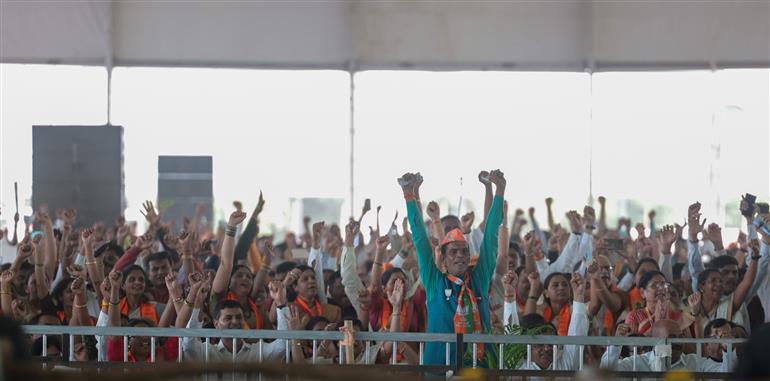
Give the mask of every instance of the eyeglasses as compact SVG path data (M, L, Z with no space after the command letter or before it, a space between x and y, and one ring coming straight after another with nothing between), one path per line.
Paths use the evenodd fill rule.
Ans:
M648 287L654 290L664 290L669 288L672 286L668 283L664 282L657 282L649 285Z

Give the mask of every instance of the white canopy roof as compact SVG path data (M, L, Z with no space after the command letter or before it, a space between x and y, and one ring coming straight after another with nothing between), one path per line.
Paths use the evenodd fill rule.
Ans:
M573 0L553 1L461 1L457 2L419 1L262 1L258 2L196 1L27 1L3 0L0 4L0 61L6 63L40 63L126 66L235 67L260 68L324 68L350 70L383 69L474 70L655 70L738 67L770 67L770 1L676 1L594 2Z

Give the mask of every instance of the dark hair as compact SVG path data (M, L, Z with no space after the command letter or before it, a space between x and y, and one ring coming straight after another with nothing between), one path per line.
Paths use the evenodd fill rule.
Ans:
M739 362L737 372L736 370L737 379L745 380L752 379L767 379L770 375L770 361L767 361L767 354L770 349L770 323L764 323L753 330L745 347L743 355L739 357Z
M128 277L129 274L134 271L140 271L144 277L145 278L145 282L147 282L147 275L144 269L140 266L134 264L127 267L123 269L122 274L123 272L123 282L125 282Z
M699 287L704 284L705 284L711 274L720 274L719 270L713 268L709 268L704 270L698 275L697 279L697 283L698 287Z
M6 316L0 316L0 339L7 339L10 341L12 350L12 359L19 361L27 360L30 354L28 351L28 341L21 327L21 325L12 319ZM42 351L42 341L41 344L41 349L40 354Z
M673 280L677 280L681 279L682 273L686 265L685 263L675 263L673 266L672 270Z
M537 313L532 313L523 315L520 321L520 326L526 330L531 330L540 328L544 326L547 326L554 330L552 332L557 332L556 328L552 323L545 321L544 317Z
M547 289L551 282L554 277L559 276L565 277L568 283L569 283L571 279L571 275L567 273L553 272L546 277L543 283L544 289Z
M707 264L706 268L711 269L715 269L719 270L726 266L733 265L738 266L738 261L734 257L727 255L721 255L714 258Z
M660 276L664 278L665 280L665 275L661 272L656 270L652 270L645 273L640 279L638 286L641 289L646 289L651 280L656 276Z
M57 284L51 292L51 301L54 307L59 308L64 308L63 300L62 300L64 292L66 291L74 280L74 278L65 278L58 282Z
M247 270L249 274L254 275L250 268L247 266L243 264L238 264L234 266L233 267L230 276L231 278L239 269L243 268Z
M304 330L313 330L313 327L320 322L322 322L327 325L331 322L326 318L322 316L314 316L316 317L311 317L307 323L306 324Z
M129 319L128 322L128 327L135 327L138 325L143 324L147 326L148 327L155 327L156 325L151 320L140 318L136 318L138 319Z
M61 340L59 336L52 335L48 335L47 342L47 346L45 349L47 354L47 349L52 346L57 348L60 352L60 354L63 354L63 349ZM43 337L41 336L36 339L33 344L32 348L32 352L33 356L42 356L43 350Z
M642 264L647 263L651 263L655 265L656 270L660 271L660 268L658 263L655 259L648 257L646 257L641 259L637 262L636 271L638 271Z
M113 240L100 246L94 253L94 257L99 257L108 251L113 251L119 257L124 254L124 249Z
M440 219L444 229L444 234L446 234L452 230L456 228L460 228L461 224L460 220L457 216L449 214L442 217Z
M232 308L237 308L243 311L243 307L238 301L232 300L222 300L215 306L213 320L218 320L220 316L223 309Z
M145 257L143 262L145 266L145 268L149 268L149 266L150 262L157 261L168 260L170 266L172 265L172 261L170 253L166 251L163 251L159 252L153 253Z
M277 274L284 274L289 272L298 266L297 265L297 264L293 262L289 261L286 261L281 263L276 267L275 272Z
M326 282L325 286L327 290L329 290L337 279L341 279L341 273L338 271L333 271L329 276L327 281Z
M398 272L399 273L400 273L406 277L406 275L402 269L400 268L395 267L391 267L381 274L381 282L382 286L385 286L388 282L393 274Z
M730 326L731 329L733 327L732 326L728 320L722 318L718 318L711 321L705 326L704 331L704 336L705 338L709 338L713 330L713 329L720 328L726 326Z

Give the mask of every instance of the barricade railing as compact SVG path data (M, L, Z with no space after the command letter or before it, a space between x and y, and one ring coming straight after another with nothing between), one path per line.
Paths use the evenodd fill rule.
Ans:
M423 366L425 343L443 343L445 354L444 369L458 371L463 367L467 343L470 348L473 368L478 365L476 355L479 345L497 345L498 369L509 375L513 369L506 369L504 362L505 345L510 344L526 345L527 351L525 364L529 366L532 362L532 348L537 345L553 345L553 364L557 364L558 347L566 345L579 345L580 361L579 371L583 369L583 352L585 346L624 346L631 347L631 353L637 356L639 347L653 347L659 345L684 344L696 344L696 354L701 355L701 344L712 343L720 343L727 344L727 352L731 352L734 345L745 342L745 339L691 338L616 337L612 336L547 336L429 333L354 332L353 337L354 341L363 341L365 345L364 363L370 365L372 343L383 342L390 342L392 346L390 364L395 365L397 361L397 345L402 342L419 344L419 367ZM180 339L177 362L185 361L181 343L183 338L198 338L204 340L206 356L204 362L208 362L209 345L210 339L233 340L233 345L240 339L256 341L259 348L259 357L262 361L262 349L266 340L285 340L284 353L284 361L289 364L291 351L290 340L312 341L312 363L316 364L318 353L318 342L328 340L339 341L344 339L344 333L335 331L311 331L218 329L157 328L145 327L84 327L29 325L22 327L27 334L42 336L43 357L47 354L47 337L54 335L68 335L69 362L74 362L74 336L123 337L123 361L128 363L128 336L150 337L151 363L156 361L156 338L166 337ZM345 352L340 344L339 349L339 364L343 364ZM452 347L458 348L454 362L450 359ZM553 371L566 371L554 367ZM232 360L237 359L234 351ZM632 369L636 372L636 363Z

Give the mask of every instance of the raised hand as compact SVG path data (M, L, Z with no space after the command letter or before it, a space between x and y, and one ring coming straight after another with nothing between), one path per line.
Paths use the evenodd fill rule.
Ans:
M99 286L101 292L102 298L106 300L109 296L111 291L111 283L109 277L105 277Z
M692 315L696 316L700 314L701 300L702 297L700 292L696 291L688 297L688 306L690 307L690 311Z
M287 298L286 294L287 294L285 285L279 281L275 280L268 283L269 295L276 305L283 305L287 304Z
M76 264L72 264L67 267L66 270L71 277L76 278L86 279L87 272L86 269L81 266Z
M364 311L368 311L370 309L371 303L371 294L369 290L365 288L358 291L358 300L360 309Z
M665 254L671 254L671 247L676 241L678 237L677 237L675 229L672 225L665 225L658 233L658 238L659 236L661 241L662 247L662 252Z
M388 236L382 236L377 238L375 242L375 246L376 252L381 254L386 252L387 248L390 243L389 238Z
M234 227L238 225L245 220L246 216L246 213L237 210L233 212L232 212L228 220L228 225Z
M586 269L589 279L593 281L597 281L601 279L600 271L598 262L594 260Z
M551 207L553 203L553 198L551 197L549 197L545 199L545 202L546 206L550 208Z
M516 289L518 282L518 277L514 271L509 271L503 276L502 281L504 297L506 302L514 302L516 295Z
M353 247L355 238L357 236L360 228L360 224L355 220L351 218L348 223L345 227L345 245L348 247Z
M490 173L487 171L483 170L479 172L478 177L479 182L486 186L490 186L491 185L490 178Z
M156 211L154 206L152 202L148 200L143 205L144 211L140 210L140 212L151 225L156 225L160 219L159 215Z
M35 220L37 223L47 227L52 227L52 222L50 217L46 211L40 210L35 215Z
M4 270L0 275L0 283L1 285L10 287L10 285L12 282L15 276L15 271L12 269L7 269L9 270ZM5 291L5 287L3 287L4 292Z
M570 223L571 231L576 234L581 234L583 230L580 216L576 211L572 210L566 214L566 215Z
M615 336L621 337L625 337L630 336L633 332L633 330L631 326L627 324L623 323L617 325Z
M179 285L177 273L173 271L166 275L165 279L165 283L169 293L170 298L172 301L183 297L183 291L180 285Z
M74 209L64 209L60 215L61 220L64 222L71 225L74 225L76 217L77 217L77 211Z
M539 294L541 290L542 285L541 284L539 273L537 271L533 271L527 275L527 279L530 285L530 295Z
M321 238L324 226L325 221L321 221L314 223L312 226L312 246L317 249L320 248Z
M392 305L394 310L401 307L403 301L404 293L404 281L400 278L396 280L391 292L389 292L387 296L390 303Z
M496 186L496 195L503 195L506 185L506 180L503 173L498 169L497 169L490 172L490 177L489 175L490 182Z
M688 218L687 225L689 225L688 238L692 241L697 241L697 234L703 231L706 224L706 218L702 222L700 219L701 215L700 211L701 205L698 201L688 207Z
M301 274L301 270L295 268L295 269L291 270L285 277L283 281L284 286L287 288L298 280Z
M585 281L579 272L574 272L570 281L572 289L574 301L582 303L584 301L585 285Z
M528 210L528 215L530 219L530 220L534 220L535 216L535 211L537 210L533 207L529 207Z
M641 223L637 223L635 226L635 230L637 231L637 239L640 239L646 237L645 232L645 228L644 224Z
M470 211L472 212L467 213L461 217L461 225L463 233L467 234L471 232L472 227L475 217L474 211Z
M297 308L293 303L287 306L289 311L288 321L288 325L290 330L294 331L303 330L299 312Z
M111 289L120 289L122 285L123 278L123 274L120 272L114 270L110 272L109 277L110 285Z
M85 282L83 278L78 277L74 279L70 285L70 291L75 295L81 295L85 296L86 290L85 286Z
M260 192L257 205L255 208L252 218L256 219L258 216L263 210L265 202L262 191L260 191Z
M721 229L719 225L714 223L712 223L707 226L706 233L708 238L714 245L715 250L719 251L723 249L723 243Z
M430 217L432 221L439 221L440 219L440 209L438 204L434 201L430 201L427 206L426 211L427 215Z
M625 258L631 260L635 260L637 256L638 251L636 242L634 241L630 238L626 238L623 242L623 249L624 247L623 253Z
M598 200L599 205L603 207L606 205L606 198L603 196L599 196L597 200Z

